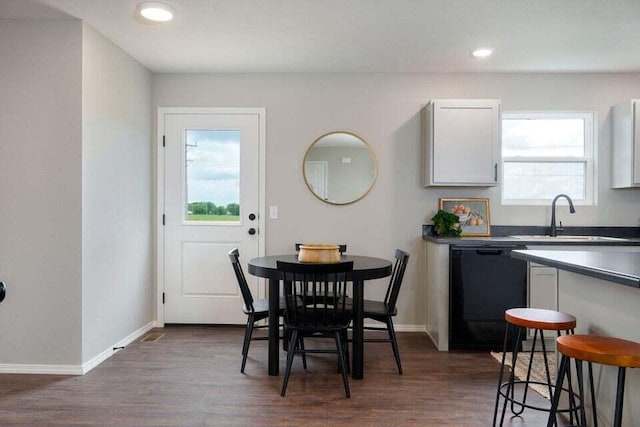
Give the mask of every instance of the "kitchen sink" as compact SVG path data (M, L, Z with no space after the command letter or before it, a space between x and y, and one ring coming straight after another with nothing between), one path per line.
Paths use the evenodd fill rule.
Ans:
M513 235L509 237L525 240L530 240L556 242L560 241L573 242L579 242L583 241L586 242L627 241L628 239L623 238L609 237L605 236L581 235L562 235L554 237L547 235Z

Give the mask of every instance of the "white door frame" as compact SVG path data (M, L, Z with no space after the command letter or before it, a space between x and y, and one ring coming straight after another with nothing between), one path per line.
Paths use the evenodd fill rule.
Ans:
M157 117L157 146L156 207L156 284L155 288L156 294L156 324L159 328L164 326L164 310L163 295L165 287L165 272L164 251L165 234L163 219L165 202L164 198L165 186L165 153L163 147L165 131L165 122L164 115L169 114L253 114L258 116L259 124L259 172L258 229L258 256L265 256L265 231L266 203L265 199L266 189L265 183L266 179L266 108L223 108L159 107ZM258 298L265 297L266 291L264 284L260 281Z

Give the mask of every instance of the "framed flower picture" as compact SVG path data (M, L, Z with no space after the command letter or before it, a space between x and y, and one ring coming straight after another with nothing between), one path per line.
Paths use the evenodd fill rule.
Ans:
M452 213L458 216L460 220L460 224L462 232L462 236L490 236L490 226L489 203L489 199L485 198L439 198L439 209Z

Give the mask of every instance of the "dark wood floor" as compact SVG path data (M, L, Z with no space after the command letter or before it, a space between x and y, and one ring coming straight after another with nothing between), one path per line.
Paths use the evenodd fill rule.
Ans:
M243 329L216 327L170 327L151 331L167 333L158 341L133 343L84 376L0 375L0 425L29 425L208 426L344 425L357 426L490 426L492 417L499 364L486 352L437 352L423 333L399 333L399 343L405 375L397 375L389 344L367 343L365 350L365 380L350 382L352 398L345 400L340 376L337 372L335 358L328 355L309 356L309 371L303 371L300 361L296 359L286 398L279 397L282 377L268 377L266 361L266 341L253 342L244 376L239 372ZM529 411L520 419L507 420L506 426L546 426L545 414Z

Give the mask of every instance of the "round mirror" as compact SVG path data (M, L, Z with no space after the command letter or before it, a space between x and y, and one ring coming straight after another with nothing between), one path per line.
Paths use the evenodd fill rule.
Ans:
M377 163L375 155L368 144L360 137L349 132L337 131L323 135L314 141L305 154L303 165L303 173L306 184L314 195L324 202L336 205L344 205L353 203L365 196L371 189L377 177Z

